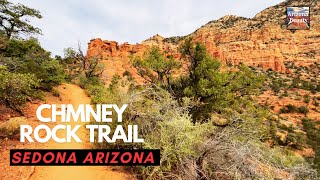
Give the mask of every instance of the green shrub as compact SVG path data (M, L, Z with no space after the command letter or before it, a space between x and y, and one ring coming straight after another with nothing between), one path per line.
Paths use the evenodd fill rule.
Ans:
M289 104L279 110L280 115L282 113L300 113L305 114L309 113L309 109L305 106L300 106L298 109L295 105Z
M109 96L106 94L111 92L108 92L106 88L102 85L91 85L93 86L88 86L86 91L89 92L86 94L89 94L91 98L91 103L96 104L100 104L106 102L107 97Z
M308 95L304 95L304 101L305 103L309 103L310 101L310 96Z
M38 99L42 101L45 101L45 93L42 91L39 90L35 91L32 95L32 96L34 99Z
M56 89L52 89L52 91L51 91L53 95L53 96L58 97L60 97L60 92Z
M280 92L281 89L285 87L286 87L286 85L283 81L282 79L272 79L272 83L270 85L271 89L276 93Z
M5 134L7 138L11 138L19 134L20 132L20 125L26 124L27 122L25 118L26 117L14 117L16 118L11 118L7 121L0 124L0 132L4 133Z
M290 112L296 112L297 109L296 106L295 106L291 104L287 105L286 106L286 107L289 113Z
M198 43L193 44L192 39L188 38L180 47L180 52L185 60L189 63L188 70L188 74L182 76L175 81L169 91L178 99L185 97L198 99L201 102L190 110L194 121L199 122L205 121L210 118L211 113L214 112L221 113L226 108L232 108L238 110L239 112L252 101L250 97L252 95L259 92L259 90L266 78L260 73L256 73L243 64L237 66L238 70L234 71L228 70L223 72L221 61L212 58L207 51L205 45Z
M22 106L26 102L28 97L34 97L35 95L36 88L39 86L39 82L33 74L26 74L14 73L8 72L5 68L0 66L0 101L1 101L7 105L17 110L20 110L20 106Z
M203 143L213 128L210 124L198 124L194 125L191 121L193 120L188 115L184 116L179 116L179 115L175 117L168 121L162 121L157 124L158 128L150 134L145 137L146 142L144 147L149 149L161 149L161 166L158 168L146 168L142 171L140 171L144 173L140 176L143 178L152 177L156 179L159 178L165 179L165 173L174 178L173 174L178 166L188 159L196 159L200 155L196 147Z
M305 106L300 106L297 111L297 112L307 115L305 114L309 113L309 109Z
M119 92L118 93L118 88L120 80L120 76L114 76L108 88L105 85L99 77L94 76L92 77L80 76L80 80L79 84L81 88L84 88L86 93L90 96L91 100L91 103L95 104L99 104L106 103L108 102L113 104L114 102L111 100L117 101L120 97L117 96Z
M41 83L40 86L46 90L50 90L53 87L60 84L64 81L65 77L63 67L58 61L53 59L48 59L50 60L44 61L42 62L40 66L42 67L34 74L36 75L38 79L41 79Z
M132 75L129 71L126 70L122 75L124 76L122 77L126 76L129 81L133 81L134 79Z
M7 69L11 72L15 72L25 74L33 74L40 80L39 87L50 91L52 87L61 83L65 78L63 66L59 62L59 61L50 57L50 53L44 50L40 45L37 39L31 38L26 40L16 39L9 39L7 45L4 49L0 54L4 57L0 59L0 63L6 64Z
M317 169L318 173L320 173L320 145L319 147L320 141L320 130L317 126L315 122L315 121L312 120L307 118L303 118L302 121L303 126L305 131L306 131L308 139L308 144L315 150L316 154L315 158L313 159L314 167L315 168Z
M130 72L126 70L122 75L125 76L132 76Z
M297 107L295 105L289 104L279 110L280 115L282 113L292 113L297 112Z
M87 78L86 76L82 75L80 77L79 84L81 88L86 89L90 86L94 86L96 85L100 86L100 85L102 86L103 84L100 78L98 77L91 77Z
M132 64L137 70L140 76L144 78L147 82L151 83L156 84L164 88L170 86L170 81L172 78L173 73L175 70L180 68L181 66L180 62L179 62L171 56L163 53L161 51L158 47L152 47L150 50L145 53L143 57L137 57L133 60Z

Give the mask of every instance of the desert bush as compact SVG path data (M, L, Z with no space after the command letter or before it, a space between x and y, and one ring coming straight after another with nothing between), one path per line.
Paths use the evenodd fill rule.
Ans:
M266 117L262 114L267 113L257 109L240 114L234 114L228 118L232 123L225 127L216 128L212 135L200 148L199 153L201 153L200 157L196 163L204 179L264 179L286 178L280 176L284 172L289 172L289 176L303 179L315 177L316 172L312 170L307 162L303 158L296 156L292 153L285 151L280 147L269 148L265 143L261 142L261 139L264 139L263 134L264 134L262 125L263 119L258 119ZM299 168L299 172L294 171ZM265 169L262 172L261 169Z
M40 81L39 87L47 90L51 90L53 86L60 84L64 79L64 73L63 66L57 60L50 58L50 53L46 51L42 48L37 40L32 38L26 40L16 39L12 39L8 40L8 44L1 54L2 54L4 58L0 59L0 63L4 64L10 72L16 72L24 74L33 73Z
M287 87L285 83L284 83L282 79L272 79L272 83L270 85L271 89L275 92L277 93L280 92L281 89Z
M279 110L280 115L282 113L299 113L303 114L307 115L305 114L309 113L309 109L305 106L296 107L295 105L289 104Z
M309 95L305 95L303 96L304 100L305 103L309 103L310 101L310 96Z
M20 132L20 125L26 124L27 123L25 117L14 117L16 118L11 118L7 121L0 124L0 133L4 134L6 138L11 138L19 134Z
M265 153L267 148L260 140L267 129L263 127L263 120L268 112L251 106L246 108L251 109L241 114L231 109L225 109L222 118L228 119L228 126L224 127L219 127L213 126L212 122L198 123L192 123L192 119L188 111L194 102L191 98L183 98L182 102L178 102L170 93L156 86L149 86L124 93L115 93L111 90L116 90L117 85L113 85L113 88L105 88L107 98L102 103L108 103L110 102L118 104L128 103L129 105L124 114L122 125L135 124L139 125L139 134L145 139L145 143L141 144L136 144L124 143L120 141L115 143L96 143L96 148L118 148L122 149L131 148L161 149L160 167L128 167L138 179L221 179L222 177L232 179L250 179L266 177L274 178L280 176L281 172L286 172L301 165L302 168L301 173L297 173L297 176L309 177L312 173L303 160L293 160L298 157L293 157L278 153L277 157L273 157L273 152L269 152L262 156L261 153ZM267 173L262 173L259 168L265 164L265 168L269 168ZM271 161L270 157L281 160ZM118 125L113 123L111 126Z
M80 78L79 83L80 87L84 89L87 95L89 95L91 99L91 103L94 104L103 104L101 103L109 104L107 103L115 104L113 103L118 102L121 100L121 96L125 95L120 91L119 87L122 81L121 80L120 76L116 75L112 78L111 82L108 87L106 86L100 78L95 76L91 77L88 77L84 75L81 75ZM128 85L129 87L133 84L129 83Z
M179 177L183 179L187 172L185 171L181 174L176 170L183 168L180 166L186 162L191 161L199 157L199 152L197 148L208 136L213 129L212 125L207 123L205 124L193 124L190 115L179 116L179 115L169 120L162 121L157 123L157 127L154 132L150 134L145 137L146 143L144 147L154 149L161 149L161 166L158 168L143 168L143 174L141 174L141 178L144 179L150 177L154 179L170 179ZM194 179L198 176L196 171L194 173ZM193 174L189 172L188 174Z
M302 149L306 147L306 139L305 135L300 133L294 132L289 132L286 139L286 144L289 146L299 150L304 150Z
M79 42L78 45L78 49L70 48L65 48L64 51L64 57L59 59L61 63L65 68L66 71L68 75L68 79L71 80L79 76L79 75L83 75L87 78L96 77L98 77L104 73L105 67L103 63L101 61L103 60L101 54L103 50L102 49L98 49L98 53L94 56L86 56L83 52L81 48L81 44Z
M60 92L56 89L52 89L52 91L51 91L53 95L53 96L58 97L60 97Z
M164 88L170 86L171 81L173 73L175 70L180 68L181 64L171 56L168 56L161 52L159 48L157 47L152 47L150 50L145 53L143 57L136 57L133 61L133 66L137 69L140 76L144 78L146 82L152 83L160 86Z
M80 77L79 84L81 88L85 89L86 94L87 94L90 96L92 105L93 104L99 104L103 103L106 99L107 95L105 94L108 93L108 92L105 86L101 80L100 78L93 76L95 77L86 77L85 75L81 75Z
M126 70L126 71L123 72L122 76L132 76L130 72Z
M254 140L245 142L230 140L227 139L230 138L223 133L218 139L217 136L210 147L209 145L211 153L207 153L207 179L272 179L294 177L299 179L314 178L316 174L316 172L312 170L308 164L304 159L289 152L285 152L280 148L276 148L272 149L267 147L262 143ZM280 173L287 172L289 173L288 177L283 177Z
M313 166L318 172L320 175L320 145L319 147L320 141L320 129L319 129L313 119L303 118L302 121L303 126L305 131L306 131L308 139L307 143L315 150L316 154L314 159L313 160Z
M303 80L298 77L294 77L290 86L290 87L294 88L298 88L303 89L309 91L314 94L320 91L320 87L319 83L315 82L314 83L311 79L311 83L310 81Z
M202 124L193 124L190 116L188 112L189 100L185 99L185 105L181 107L175 99L166 91L156 87L147 87L142 90L125 93L115 93L116 89L116 85L105 89L107 98L102 103L108 103L110 102L118 104L128 103L129 105L123 116L123 120L122 124L125 128L127 124L137 124L139 127L139 134L145 139L145 143L141 144L135 144L119 142L113 143L96 143L96 147L101 148L136 148L157 149L161 149L161 167L133 167L131 168L138 178L144 179L148 178L155 179L164 179L180 177L183 178L179 172L177 167L181 167L184 162L190 159L196 159L199 153L197 151L197 145L203 142L206 137L211 133L214 127L210 123ZM110 124L114 126L118 124Z
M64 71L62 66L57 60L53 59L48 59L50 60L43 61L40 66L41 66L41 68L37 70L35 74L38 79L40 79L40 87L46 90L50 90L55 86L56 86L60 84L64 81L65 77Z
M289 104L279 110L279 113L292 113L297 112L297 108L298 109L295 105Z
M287 105L286 106L286 107L289 113L290 112L295 112L297 110L296 106L295 106L291 104Z
M5 67L1 66L0 67L0 101L1 101L10 107L20 111L20 107L26 102L28 97L34 97L35 95L36 88L39 86L39 82L33 74L28 74L12 73L7 71Z
M307 115L305 114L309 113L309 109L305 106L300 106L297 110L297 112Z
M79 86L84 89L88 89L89 86L98 86L103 85L103 84L100 78L98 77L89 77L89 78L83 75L81 75L79 81Z
M92 85L94 86L89 86L86 90L91 97L91 103L94 104L99 104L103 103L107 101L107 97L109 97L111 96L111 92L107 91L105 87L101 85Z
M128 77L126 78L130 81L133 81L134 79L132 75L129 71L126 70L122 75L123 77L126 76Z
M288 91L286 91L288 90L284 91L283 95L284 97L288 97L289 95Z

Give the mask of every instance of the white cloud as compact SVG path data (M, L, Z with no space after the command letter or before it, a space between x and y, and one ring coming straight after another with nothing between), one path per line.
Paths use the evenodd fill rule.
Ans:
M253 17L255 14L268 7L284 1L282 0L260 0L256 1L248 0L201 0L160 0L156 1L146 0L62 0L35 1L13 0L11 1L21 3L40 10L44 19L31 21L32 23L41 28L43 32L43 36L39 36L39 40L46 49L62 56L63 48L76 45L79 40L85 49L88 41L93 38L99 38L124 42L137 43L155 34L159 34L166 37L178 35L185 35L192 32L209 21L216 19L228 14L231 14L248 17Z

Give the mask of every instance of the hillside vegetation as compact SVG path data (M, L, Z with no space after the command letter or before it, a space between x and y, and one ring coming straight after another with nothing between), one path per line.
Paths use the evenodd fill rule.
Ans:
M140 179L238 179L283 178L316 179L317 173L312 167L312 161L294 152L294 148L288 144L278 144L277 136L280 126L274 112L268 107L258 102L256 98L272 86L268 83L272 80L269 71L255 68L250 68L242 64L229 67L221 64L219 60L210 57L202 44L193 42L191 38L185 41L179 48L183 58L189 65L186 73L175 76L181 67L180 63L156 47L152 48L141 56L132 57L132 63L141 77L146 81L143 85L138 85L130 73L126 72L119 76L114 76L111 82L106 83L100 75L104 73L89 76L84 72L74 79L82 87L86 90L93 104L110 103L123 104L128 102L129 106L124 116L124 124L138 124L140 133L146 141L142 144L132 144L117 142L113 144L103 143L95 143L96 148L149 148L161 150L161 167L131 167L126 168ZM78 57L82 57L81 52L69 49L64 59L73 59L79 61ZM98 63L102 66L102 59L97 56L94 61L87 59L88 63ZM302 108L298 108L301 112L306 113ZM296 139L297 142L304 141L301 139ZM312 133L317 129L313 126Z
M105 57L98 52L95 56L85 55L81 49L66 48L64 57L52 57L32 35L41 33L41 30L33 26L25 19L42 17L39 11L20 4L13 4L5 0L0 0L0 18L2 19L0 29L0 97L1 111L8 108L22 114L26 102L44 98L43 92L51 91L57 97L60 93L53 88L64 81L72 82L80 86L90 96L92 104L130 104L123 115L122 125L135 124L139 126L139 134L145 139L145 143L133 144L118 141L114 143L94 143L95 148L107 149L161 149L161 166L149 167L125 167L126 171L133 174L137 179L299 179L318 179L320 172L320 145L318 116L320 99L319 92L319 63L315 62L306 66L298 66L294 63L285 63L286 73L258 67L249 66L242 63L222 63L221 59L212 56L207 47L192 36L171 38L166 40L175 44L179 54L179 61L172 53L164 51L159 46L153 46L139 54L133 53L119 60L129 59L132 67L142 82L137 82L135 76L129 71L106 78L109 66L105 62ZM18 133L17 128L0 128L0 132L5 132L8 139ZM232 27L234 22L230 22L225 28ZM306 155L306 150L312 151ZM248 20L240 18L241 21Z
M0 113L4 116L1 116L0 121L7 120L7 117L23 115L23 109L28 101L40 100L44 100L44 92L49 91L54 91L53 87L62 83L65 79L64 69L61 63L56 59L51 57L51 53L42 48L37 39L31 36L41 33L41 30L29 24L29 18L41 18L40 12L34 9L25 6L21 4L14 4L5 0L0 0L0 17L1 21L0 28L0 108L1 106ZM17 124L14 129L8 130L1 128L0 131L1 137L11 136L19 132L19 118L8 122L16 123Z

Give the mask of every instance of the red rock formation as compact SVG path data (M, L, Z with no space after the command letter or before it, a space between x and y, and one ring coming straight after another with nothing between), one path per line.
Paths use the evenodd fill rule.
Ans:
M103 41L100 39L91 40L88 46L88 56L94 56L100 53L108 69L107 79L109 79L115 74L121 75L126 70L130 72L138 81L142 81L137 74L135 69L131 65L130 60L130 56L142 56L144 52L152 46L157 46L163 51L174 56L175 58L179 59L180 55L178 51L178 47L187 36L193 36L193 41L203 43L207 48L208 52L214 57L220 59L222 62L235 64L244 63L251 66L257 66L282 72L288 72L284 65L284 61L293 61L300 65L307 65L315 61L320 61L320 50L317 48L320 47L320 2L313 0L306 2L303 0L286 1L278 5L269 8L259 13L253 19L233 16L226 16L218 20L212 21L203 26L190 35L183 37L176 37L166 38L156 35L144 41L139 44L133 45L126 43L119 45L114 41ZM296 6L302 5L307 6L311 6L311 22L312 26L310 30L292 31L286 29L285 17L286 7L291 5Z

